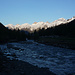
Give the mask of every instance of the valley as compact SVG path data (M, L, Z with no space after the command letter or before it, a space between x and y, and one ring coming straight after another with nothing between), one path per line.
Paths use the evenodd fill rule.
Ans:
M5 56L11 60L16 59L16 60L20 60L26 62L27 62L35 66L37 66L41 68L41 67L48 68L49 68L49 70L57 75L67 75L71 74L74 75L75 73L75 66L74 68L75 62L75 50L67 49L58 47L50 46L49 46L35 42L32 40L27 40L29 41L24 41L26 42L22 41L17 43L17 42L8 43L3 45L0 45L0 48L2 52L3 52Z

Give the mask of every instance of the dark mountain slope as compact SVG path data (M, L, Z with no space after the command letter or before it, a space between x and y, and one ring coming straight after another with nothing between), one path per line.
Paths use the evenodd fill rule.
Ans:
M0 25L0 43L4 43L3 42L8 40L9 39L8 36L8 29L5 27L4 26L1 22Z
M75 20L74 20L70 22L65 24L61 24L61 25L49 28L45 30L43 29L39 31L38 32L40 36L46 36L55 35L62 36L75 37Z
M11 40L15 40L20 41L26 40L26 36L25 32L17 30L10 30L5 27L1 22L0 24L0 42L1 44L7 42Z

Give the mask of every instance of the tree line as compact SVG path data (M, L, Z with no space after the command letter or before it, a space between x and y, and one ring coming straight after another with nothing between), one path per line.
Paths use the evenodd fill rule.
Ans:
M4 43L12 40L21 41L25 41L27 36L24 31L16 30L11 30L7 28L1 23L0 24L0 43Z
M40 36L60 36L73 37L75 38L75 20L74 20L69 23L59 25L54 27L48 28L45 30L44 28L37 31L36 30L32 33L25 33L25 31L20 31L19 29L17 30L11 30L7 28L1 23L0 24L0 43L9 42L7 41L13 40L20 41L24 41L27 39L25 38L37 40Z

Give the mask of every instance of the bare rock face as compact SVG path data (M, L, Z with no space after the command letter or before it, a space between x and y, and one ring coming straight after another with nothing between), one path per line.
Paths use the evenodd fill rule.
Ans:
M37 22L32 23L35 24L37 24Z

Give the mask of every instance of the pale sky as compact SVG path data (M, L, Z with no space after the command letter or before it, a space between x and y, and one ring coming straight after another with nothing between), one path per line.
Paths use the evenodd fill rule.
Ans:
M63 18L68 19L74 16L75 16L75 0L0 0L0 22L4 24L4 25L9 24L15 24L13 25L18 24L22 24L27 23L31 24L35 22L41 22L39 21L47 22L45 21L51 22L60 18Z

